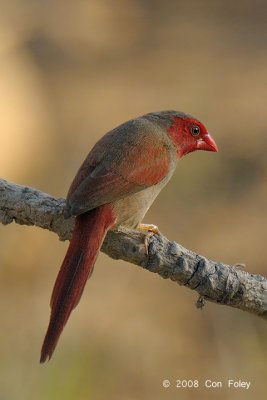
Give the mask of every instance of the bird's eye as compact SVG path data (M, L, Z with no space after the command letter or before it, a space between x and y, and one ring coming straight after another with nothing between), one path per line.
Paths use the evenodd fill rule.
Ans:
M198 136L200 133L200 127L197 125L193 125L190 127L190 131L192 135L193 136Z

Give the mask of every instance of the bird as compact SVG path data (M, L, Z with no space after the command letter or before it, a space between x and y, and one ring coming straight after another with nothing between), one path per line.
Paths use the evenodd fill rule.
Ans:
M182 112L169 110L149 113L126 122L106 133L93 147L79 169L69 189L66 199L65 218L75 217L74 227L71 240L54 285L50 303L51 311L49 324L42 347L40 360L41 364L50 359L55 349L61 334L73 310L79 302L88 279L92 274L97 257L108 230L115 230L122 226L147 232L149 234L158 234L159 230L155 225L141 224L146 213L157 196L170 179L175 171L178 160L189 153L199 150L217 152L218 148L214 140L203 124L198 119Z

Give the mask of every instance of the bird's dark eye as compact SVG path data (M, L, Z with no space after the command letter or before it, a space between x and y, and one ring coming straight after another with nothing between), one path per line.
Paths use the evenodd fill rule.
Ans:
M197 125L193 125L190 127L190 131L192 135L193 136L198 136L200 133L200 127Z

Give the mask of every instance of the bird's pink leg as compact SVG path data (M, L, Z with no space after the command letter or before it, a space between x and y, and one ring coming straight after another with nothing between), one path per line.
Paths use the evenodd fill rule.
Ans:
M161 233L156 225L152 224L143 224L141 223L135 228L139 231L143 232L147 232L145 236L144 240L145 252L147 256L148 254L148 242L149 238L156 234L159 235L161 235Z

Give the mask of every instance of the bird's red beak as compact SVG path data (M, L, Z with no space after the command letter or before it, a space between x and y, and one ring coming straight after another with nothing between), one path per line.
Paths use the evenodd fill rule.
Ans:
M202 138L197 141L197 149L200 150L204 150L208 151L217 152L218 150L218 148L214 140L209 133L202 135Z

